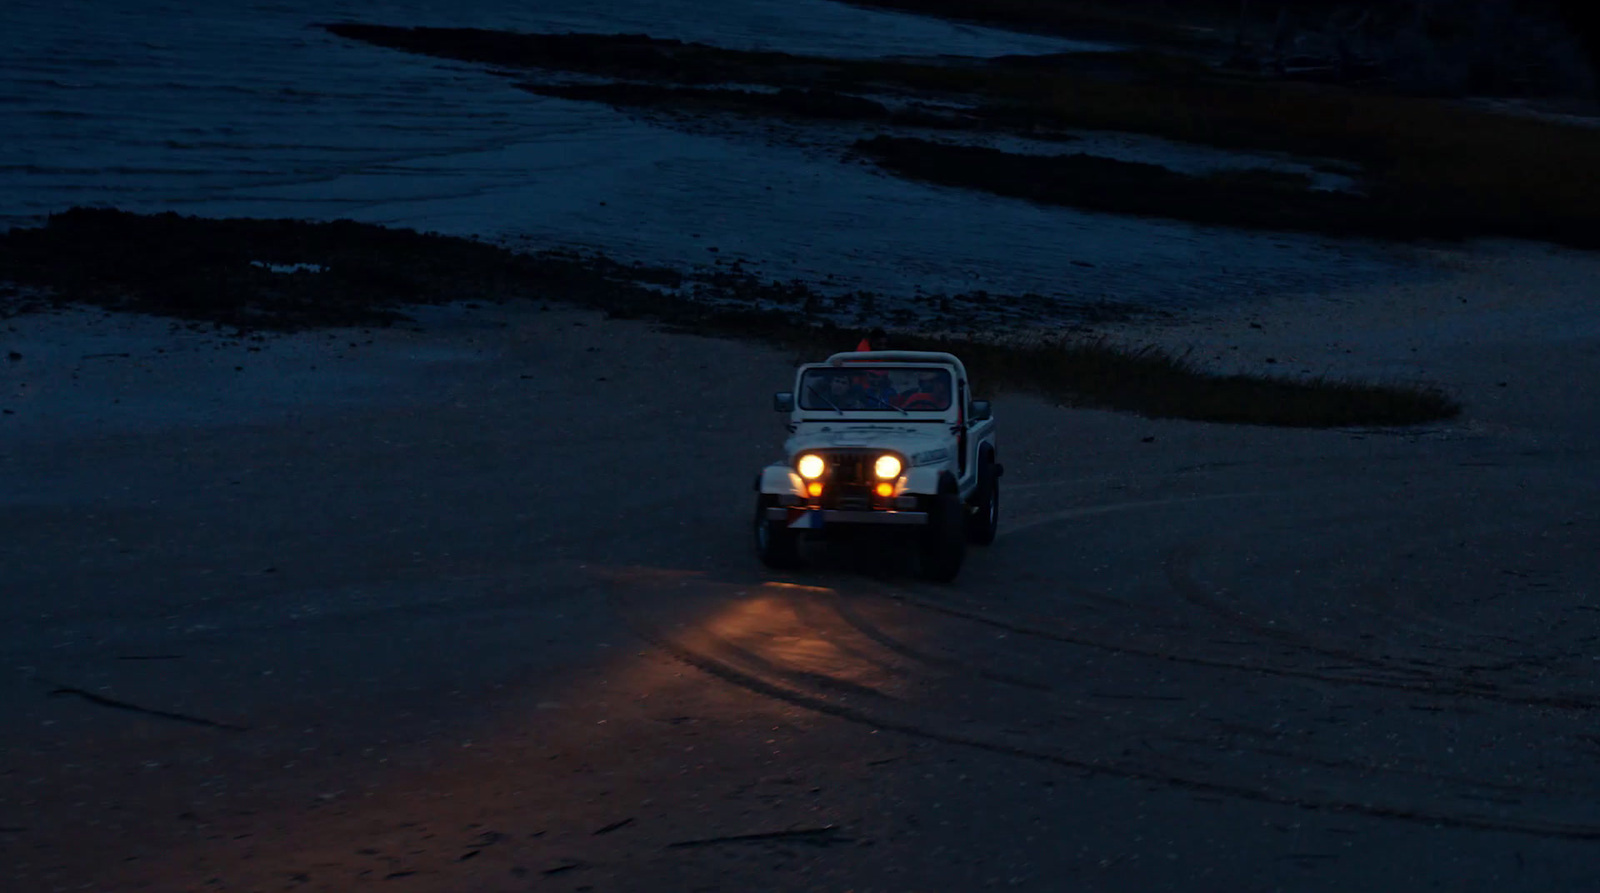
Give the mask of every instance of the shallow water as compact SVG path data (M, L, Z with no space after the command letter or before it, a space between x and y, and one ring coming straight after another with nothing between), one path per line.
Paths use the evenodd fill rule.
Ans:
M642 32L733 47L858 56L1045 52L1094 47L810 0L714 4L701 0L593 4L571 0L517 6L476 0L218 2L201 7L164 0L10 0L0 16L0 226L35 225L45 214L78 204L185 213L358 220L500 240L520 247L592 247L624 260L689 267L738 258L762 276L905 296L926 292L1034 292L1068 302L1116 301L1175 310L1399 275L1397 259L1376 246L1085 213L893 179L867 166L841 162L837 132L803 145L765 139L750 125L672 127L597 105L530 95L486 70L339 40L313 25L348 18L391 24L457 25L535 31Z

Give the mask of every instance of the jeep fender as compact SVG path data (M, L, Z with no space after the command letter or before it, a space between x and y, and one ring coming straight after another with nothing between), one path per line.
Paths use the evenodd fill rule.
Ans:
M998 478L1004 475L1004 466L997 461L997 448L992 440L981 444L979 454L979 469L988 464L992 469L994 476Z
M804 492L802 478L786 464L775 464L764 467L757 481L757 491L763 494L803 496Z

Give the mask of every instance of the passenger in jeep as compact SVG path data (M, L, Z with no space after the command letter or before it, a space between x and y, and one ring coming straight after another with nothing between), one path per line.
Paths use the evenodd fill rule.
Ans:
M890 408L894 406L895 391L891 385L888 374L881 370L865 370L852 379L853 388L860 398L864 408Z

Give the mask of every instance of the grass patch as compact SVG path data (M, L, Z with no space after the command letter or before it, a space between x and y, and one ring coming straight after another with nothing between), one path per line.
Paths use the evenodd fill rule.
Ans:
M1154 418L1175 418L1214 422L1315 428L1411 425L1447 420L1460 415L1461 405L1442 390L1433 387L1333 380L1325 378L1298 380L1251 374L1222 375L1205 370L1188 358L1151 347L1128 348L1100 339L1055 341L1031 345L996 345L937 340L926 341L926 349L949 350L962 357L978 380L1033 391L1064 403L1130 411ZM917 350L920 339L909 339L907 346Z
M805 310L815 296L802 286L765 285L726 272L707 282L700 300L664 294L648 285L680 286L686 278L675 272L555 253L521 254L473 240L351 222L313 223L289 220L216 219L77 208L51 216L43 227L0 232L0 280L43 292L56 304L85 304L250 330L289 331L322 327L385 325L404 320L406 305L478 300L545 299L656 322L685 332L762 341L819 358L854 345L857 334ZM902 335L897 347L951 351L964 358L983 388L1007 387L1035 392L1063 403L1206 421L1318 427L1419 424L1454 417L1461 407L1442 393L1428 388L1216 374L1159 350L1121 348L1102 341L1063 341L1014 346L959 338ZM315 271L277 272L260 264L316 265ZM785 307L758 307L756 302L776 302Z
M1125 411L1149 417L1221 423L1310 428L1410 426L1451 420L1462 414L1461 404L1438 387L1415 384L1384 384L1322 377L1298 380L1255 374L1220 374L1205 369L1187 357L1150 346L1126 347L1098 337L1063 338L1024 344L991 342L964 338L895 334L893 349L943 351L960 356L981 393L1014 390L1036 394L1062 405ZM797 328L768 319L713 319L697 333L745 337L753 333L764 340L817 360L852 346L859 333L830 326Z

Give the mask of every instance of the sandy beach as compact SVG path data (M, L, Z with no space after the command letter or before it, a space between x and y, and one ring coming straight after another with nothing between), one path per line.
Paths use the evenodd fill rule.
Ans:
M4 548L8 725L0 814L7 889L344 889L387 878L413 889L1120 889L1579 888L1593 883L1596 683L1595 336L1586 305L1592 257L1506 243L1438 253L1456 272L1419 289L1374 289L1110 335L1218 351L1225 361L1439 383L1468 407L1459 421L1423 429L1314 431L1177 422L1054 407L1022 394L997 395L1006 480L1001 537L947 587L922 584L873 548L832 550L793 576L763 573L746 542L750 476L781 440L767 395L785 386L794 356L533 303L426 311L417 326L231 340L158 321L87 313L14 317L4 325Z

